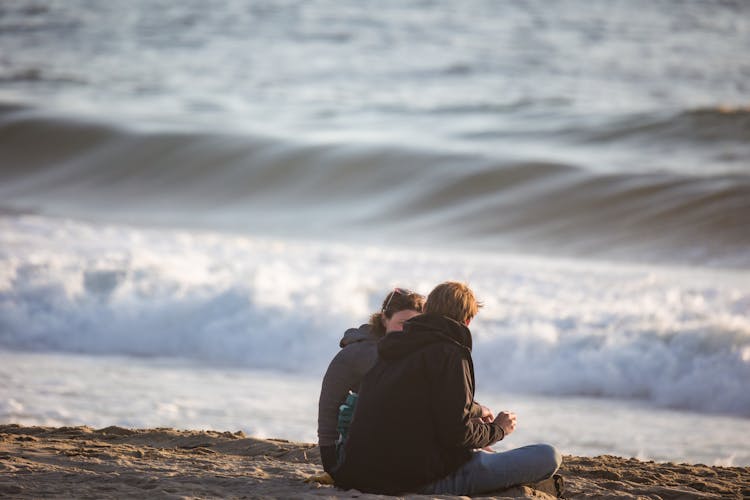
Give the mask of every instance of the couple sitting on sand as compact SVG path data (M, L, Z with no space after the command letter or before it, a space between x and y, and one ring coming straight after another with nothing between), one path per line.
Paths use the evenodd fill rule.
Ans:
M552 477L561 464L561 455L552 447L543 443L502 452L494 452L486 448L513 432L516 425L516 415L503 411L494 416L490 409L474 401L474 374L471 354L472 338L468 325L481 307L466 284L447 282L437 286L427 297L397 287L386 296L380 312L372 315L370 323L346 332L340 344L342 349L332 361L324 377L319 403L318 432L323 467L342 488L382 494L416 493L429 494L473 495L541 481ZM345 402L349 391L359 392L354 415L343 442L336 451L338 408Z

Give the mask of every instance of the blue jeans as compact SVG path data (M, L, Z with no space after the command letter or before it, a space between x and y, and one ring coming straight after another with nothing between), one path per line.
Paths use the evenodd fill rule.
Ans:
M417 493L430 494L472 495L505 489L518 485L533 483L549 478L557 471L562 462L562 457L554 447L544 444L535 444L503 452L473 451L471 459L453 473L421 488Z

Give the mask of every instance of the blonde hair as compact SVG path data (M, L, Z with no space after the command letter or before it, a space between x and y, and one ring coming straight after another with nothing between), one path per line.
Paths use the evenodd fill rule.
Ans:
M428 296L424 309L425 313L432 313L446 316L459 322L465 324L475 316L483 305L482 303L477 301L472 291L466 284L457 282L444 282L433 289Z
M381 311L371 315L369 324L373 333L378 336L383 336L387 333L382 319L390 319L395 313L406 310L412 310L422 314L425 301L424 296L414 292L400 288L396 288L386 295L381 307Z

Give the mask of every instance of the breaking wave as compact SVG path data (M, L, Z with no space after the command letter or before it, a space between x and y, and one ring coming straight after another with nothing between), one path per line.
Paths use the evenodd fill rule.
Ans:
M478 155L432 152L389 146L293 142L267 137L186 132L145 132L96 122L53 117L18 107L5 107L0 114L0 197L3 209L113 221L217 228L261 234L367 238L371 233L405 239L416 244L466 244L486 250L513 250L580 256L645 259L747 267L750 263L750 176L739 174L692 176L673 173L595 173L572 164L513 160ZM695 111L658 124L620 127L605 137L636 135L657 127L661 134L674 134L688 122L729 122L737 138L748 138L750 115L746 110L726 111Z
M442 253L417 253L403 249L262 239L209 232L133 228L23 215L0 218L0 349L191 360L200 365L227 366L311 375L318 380L336 351L344 329L361 323L378 307L389 286L408 286L423 293L447 277L468 280L486 306L472 324L478 391L498 397L506 392L627 398L662 406L750 417L750 393L745 385L750 376L750 292L745 272L717 270L681 274L654 267L611 266L542 259L455 258Z

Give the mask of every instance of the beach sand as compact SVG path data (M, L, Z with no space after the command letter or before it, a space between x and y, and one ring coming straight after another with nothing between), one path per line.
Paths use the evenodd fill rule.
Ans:
M0 497L23 498L57 497L74 498L120 498L127 497L174 498L392 498L383 496L363 494L354 490L344 491L331 486L304 482L305 478L321 472L318 448L312 444L246 437L242 432L186 431L164 428L137 430L115 427L96 430L88 427L26 427L15 425L0 425ZM589 457L565 456L561 473L565 479L567 498L750 498L750 467L712 467L701 465L655 463L609 456ZM484 496L480 498L550 498L546 493L527 487L522 487ZM432 498L457 498L446 496L437 496Z

